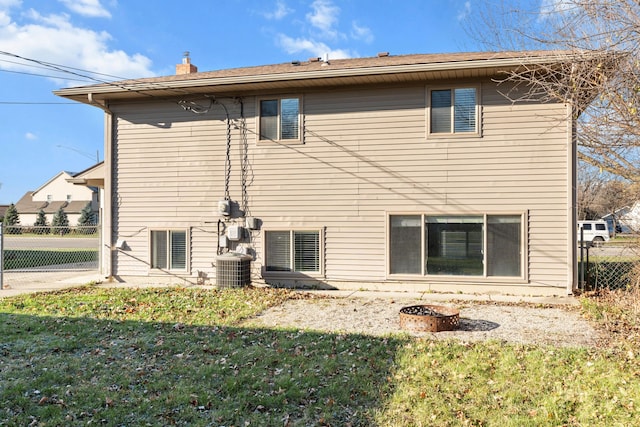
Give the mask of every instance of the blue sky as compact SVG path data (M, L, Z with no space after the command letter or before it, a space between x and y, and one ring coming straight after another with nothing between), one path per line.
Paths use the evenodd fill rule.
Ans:
M36 189L62 170L78 172L103 159L103 112L97 108L71 103L52 94L53 89L94 83L87 76L101 81L173 74L185 51L189 51L194 65L201 71L304 60L328 54L333 58L373 56L382 51L398 54L451 52L480 50L478 43L465 32L465 21L481 0L193 0L186 2L169 0L0 0L0 204L15 203L25 192ZM77 74L60 72L56 69L69 70Z

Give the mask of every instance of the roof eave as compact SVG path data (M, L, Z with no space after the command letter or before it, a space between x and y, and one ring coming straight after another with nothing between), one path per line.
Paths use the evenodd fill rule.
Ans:
M176 95L181 90L190 90L191 94L198 89L210 91L249 90L255 89L258 84L261 89L269 88L278 89L297 86L304 82L316 82L314 86L331 86L340 81L344 84L366 77L368 83L394 74L410 79L413 74L416 80L429 74L434 74L455 77L461 72L467 71L483 72L487 75L493 75L500 72L508 71L527 64L553 63L558 61L558 56L545 56L472 60L401 65L377 66L354 68L332 68L328 66L319 70L266 74L218 77L207 77L160 81L127 81L114 84L104 84L63 89L54 91L55 95L85 103L92 104L99 100L134 98L153 96L157 93Z

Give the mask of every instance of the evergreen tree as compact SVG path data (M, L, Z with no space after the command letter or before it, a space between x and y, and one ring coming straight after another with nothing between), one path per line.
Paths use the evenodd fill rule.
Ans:
M20 234L21 232L19 214L13 202L7 209L4 216L3 220L3 224L5 229L5 233L10 234Z
M61 206L54 215L52 222L53 232L57 234L68 234L70 230L68 229L69 223L68 216Z
M47 234L49 233L48 222L44 210L40 209L40 211L38 212L36 220L34 224L34 232L37 234Z
M96 232L96 228L90 226L95 225L95 217L92 208L91 202L88 202L83 208L79 217L77 225L82 227L79 232L83 234L92 234Z

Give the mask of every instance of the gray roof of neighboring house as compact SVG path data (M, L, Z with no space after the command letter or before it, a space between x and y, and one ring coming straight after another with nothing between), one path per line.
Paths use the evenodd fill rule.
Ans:
M68 202L64 201L54 201L50 202L42 201L33 201L32 199L33 191L28 191L15 205L19 214L37 214L41 209L47 214L52 214L58 211L62 207L66 213L80 213L89 201L87 200L81 200Z

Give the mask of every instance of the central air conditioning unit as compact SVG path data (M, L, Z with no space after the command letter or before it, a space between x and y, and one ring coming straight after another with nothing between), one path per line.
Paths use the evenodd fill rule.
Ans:
M252 256L230 252L219 256L216 259L216 280L218 288L236 288L250 285L251 281L251 264Z

